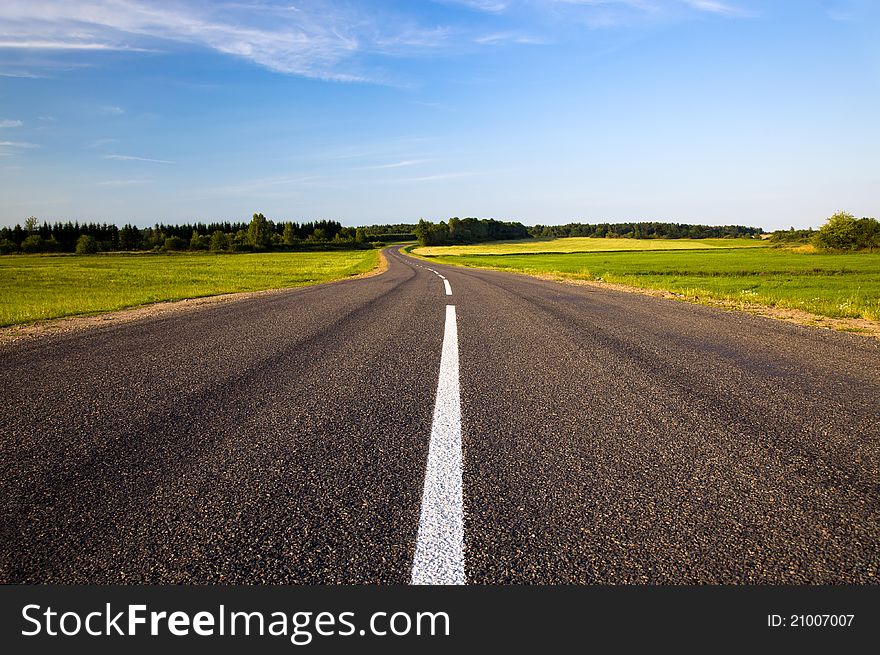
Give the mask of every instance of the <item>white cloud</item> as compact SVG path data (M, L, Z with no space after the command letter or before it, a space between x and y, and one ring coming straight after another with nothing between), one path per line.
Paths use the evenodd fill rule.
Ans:
M536 0L545 4L558 4L605 10L617 7L631 9L646 15L662 15L674 9L676 5L684 5L692 9L699 11L732 16L745 15L746 11L727 2L720 0Z
M41 147L37 144L27 142L15 141L0 141L0 147L8 147L24 149L33 149Z
M383 170L414 166L429 162L431 160L423 159L415 159L411 160L404 160L391 163L362 167L357 170Z
M487 174L486 170L482 172L463 171L459 172L455 172L441 173L422 176L396 179L397 180L389 180L390 182L401 183L420 183L446 180Z
M462 5L472 10L490 13L499 13L504 11L510 7L511 2L503 0L439 0L447 4L453 4Z
M507 31L505 32L498 32L477 36L474 40L475 43L482 45L497 45L513 43L513 44L536 45L546 44L546 40L516 31Z
M4 71L0 71L0 77L14 78L29 79L41 79L46 76L28 72Z
M449 54L470 50L475 45L545 43L541 28L551 29L560 16L573 15L573 23L598 28L626 24L625 18L670 15L681 9L727 16L747 15L735 3L744 0L437 0L442 4L460 5L484 14L477 21L463 19L459 12L448 12L437 21L426 25L427 17L415 8L419 3L380 4L334 0L301 0L294 5L284 0L265 0L250 2L195 0L1 0L0 5L0 48L57 51L152 51L184 48L203 48L237 57L275 71L323 79L350 81L375 81L376 76L363 71L367 55L412 56L426 53ZM0 76L33 77L34 73L10 71Z
M105 43L91 42L64 41L60 40L56 41L49 40L29 39L17 39L15 40L0 40L0 48L5 49L61 50L112 50L116 51L121 50L125 50L137 52L146 52L150 49Z
M154 163L165 164L169 164L173 163L172 161L159 159L141 157L137 156L113 154L105 155L103 158L108 160L125 161L130 161Z
M43 0L4 0L0 5L0 22L4 26L0 48L107 50L145 50L174 42L211 49L243 58L277 71L315 77L354 79L353 75L336 71L337 65L351 54L361 49L361 33L367 17L328 1L310 0L295 8L270 4L216 3L197 0L186 2L146 2L142 0L89 0L82 2ZM375 25L369 28L378 35L382 32Z
M0 119L0 128L8 128L19 127L23 125L22 121L18 120L8 119Z
M727 3L716 0L681 0L687 5L696 10L724 15L734 16L745 15L746 13L743 9L733 6Z
M151 181L150 180L136 179L122 179L118 180L108 180L97 182L98 186L113 188L121 188L145 184Z

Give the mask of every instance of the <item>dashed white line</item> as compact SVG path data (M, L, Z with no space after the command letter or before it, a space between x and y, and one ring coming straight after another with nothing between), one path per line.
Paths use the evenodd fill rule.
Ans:
M411 577L411 585L465 585L462 471L461 420L459 380L459 363L455 306L447 305L440 369L423 491L420 520Z
M449 283L447 279L443 277L443 282L445 287L445 291L447 296L451 296L452 295L452 291Z

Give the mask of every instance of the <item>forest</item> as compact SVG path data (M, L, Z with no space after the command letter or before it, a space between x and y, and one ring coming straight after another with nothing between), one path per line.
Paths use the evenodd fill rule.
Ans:
M204 222L173 224L158 223L151 227L141 228L128 223L120 227L110 223L84 222L40 222L34 217L28 218L24 224L0 228L0 254L27 253L78 252L82 254L110 251L181 251L248 252L274 250L329 250L343 248L369 248L378 242L415 240L411 225L380 225L361 227L345 227L339 221L323 220L304 222L274 222L259 213L254 214L250 222Z
M667 222L624 222L622 223L570 223L563 225L537 225L528 229L530 236L544 238L580 237L609 238L613 237L642 239L655 238L671 239L686 238L696 239L717 238L746 238L758 236L764 233L763 228L736 225L716 226Z

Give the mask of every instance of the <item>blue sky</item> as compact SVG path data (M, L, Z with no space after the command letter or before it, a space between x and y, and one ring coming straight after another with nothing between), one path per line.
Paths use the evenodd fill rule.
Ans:
M0 4L0 224L14 224L33 214L43 220L101 220L141 224L217 219L242 220L259 210L274 220L336 219L350 225L470 215L542 223L642 220L750 224L771 228L816 226L837 209L880 218L880 2L869 0L520 0L208 2L3 0Z

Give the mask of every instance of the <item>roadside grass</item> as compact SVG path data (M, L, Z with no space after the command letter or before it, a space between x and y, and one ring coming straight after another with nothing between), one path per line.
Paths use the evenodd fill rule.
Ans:
M430 261L474 267L575 279L596 280L642 288L673 292L687 299L731 302L735 304L753 304L799 310L835 318L859 318L880 321L880 253L827 254L771 248L744 249L681 250L633 252L523 255L467 255L431 257Z
M198 253L176 254L116 254L85 256L61 255L13 255L0 257L0 327L39 320L111 311L145 304L230 293L303 286L354 276L374 269L379 263L379 250L285 253L223 254Z
M555 239L530 239L490 242L476 245L415 247L412 252L417 255L428 256L461 255L494 255L596 252L627 251L678 250L696 250L726 248L753 248L768 247L766 242L754 239L648 239L570 237Z

